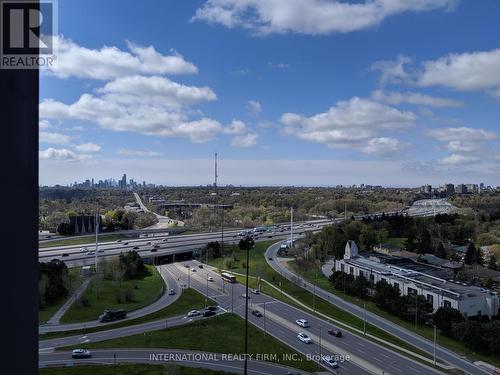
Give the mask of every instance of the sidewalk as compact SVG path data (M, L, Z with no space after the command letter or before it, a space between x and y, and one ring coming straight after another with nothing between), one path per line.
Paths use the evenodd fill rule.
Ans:
M82 283L67 300L51 318L47 321L46 325L55 325L59 324L61 318L69 308L83 293L86 289L90 281L90 278L88 278L82 282Z

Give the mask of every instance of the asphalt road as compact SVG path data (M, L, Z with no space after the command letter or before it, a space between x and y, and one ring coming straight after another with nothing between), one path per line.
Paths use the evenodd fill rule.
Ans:
M432 374L439 374L440 372L400 355L372 342L345 331L342 339L327 334L327 330L335 326L310 314L263 294L251 294L249 312L249 321L256 326L303 354L314 356L327 355L350 356L350 360L339 361L338 374L405 374L409 375ZM201 293L206 295L208 286L208 296L219 303L220 307L244 317L245 308L245 300L242 296L245 292L245 287L239 283L233 284L223 283L220 277L213 268L197 268L198 262L194 261L178 263L168 265L184 282ZM312 344L305 344L297 339L298 332L306 332L312 339ZM307 319L312 327L304 328L296 325L295 320L300 318ZM264 302L266 315L260 318L253 316L250 311L255 307L264 313ZM188 264L195 267L196 272L189 271L183 264ZM208 274L214 278L214 282L207 282ZM319 344L321 334L321 347Z
M321 298L335 306L360 317L364 316L364 310L360 307L346 301L341 298L318 287L314 287L313 284L308 282L285 267L282 263L277 260L277 252L281 243L276 243L269 247L265 254L267 263L277 272L289 280L295 279L299 278L301 287L313 293L315 291L317 297ZM366 310L366 320L371 324L403 340L428 353L433 354L433 342L426 339L379 316ZM436 356L443 361L463 370L471 374L490 374L489 372L447 349L437 345L436 348ZM269 260L270 256L273 260Z
M179 365L223 371L229 374L243 374L243 362L241 358L238 359L230 358L224 354L218 353L205 353L194 351L162 349L108 349L104 350L92 350L92 357L87 359L71 359L71 352L64 352L42 353L39 357L39 367L59 365L92 364L135 363L157 364L174 363ZM248 361L248 374L259 375L266 375L287 374L288 370L298 374L308 374L285 366L270 362L265 362L252 359Z
M124 321L141 317L162 309L168 306L174 302L180 297L182 290L177 280L171 272L167 270L166 266L162 265L163 266L156 266L165 283L165 293L157 300L151 304L142 308L127 313L127 318L119 321ZM39 334L58 331L65 331L110 325L116 323L116 322L99 323L96 316L96 320L79 323L57 324L46 324L39 326ZM173 296L168 294L169 289L174 289L175 293Z

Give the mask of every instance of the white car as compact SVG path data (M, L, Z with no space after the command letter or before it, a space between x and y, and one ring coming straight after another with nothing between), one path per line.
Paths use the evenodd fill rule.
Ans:
M188 312L187 316L189 317L193 317L201 315L201 313L197 310L192 310Z
M297 336L298 339L303 342L307 344L312 343L312 341L310 337L306 334L304 332L300 332Z
M207 280L210 281L214 281L213 277L212 276L208 276Z
M332 356L322 356L322 362L326 364L328 366L332 368L336 368L338 367L338 363L336 362Z
M91 352L87 349L74 349L72 352L72 358L76 359L83 358L87 358L91 357Z
M298 319L294 322L296 322L296 324L300 326L305 328L309 327L309 324L307 320L303 319Z
M193 268L192 267L191 272L196 272L196 270L197 269Z

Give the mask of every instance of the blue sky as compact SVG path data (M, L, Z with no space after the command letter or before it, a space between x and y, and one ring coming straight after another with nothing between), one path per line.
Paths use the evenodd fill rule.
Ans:
M171 185L204 184L211 182L213 152L220 154L220 183L240 185L298 185L377 184L392 186L470 182L500 185L499 121L500 117L500 3L495 0L472 1L444 0L384 0L358 1L296 0L126 1L59 1L57 65L41 72L40 99L40 184L64 184L89 178L104 179L126 173L138 180Z

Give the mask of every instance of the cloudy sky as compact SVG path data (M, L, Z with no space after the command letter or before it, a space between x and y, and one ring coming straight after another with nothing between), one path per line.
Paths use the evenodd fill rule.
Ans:
M417 186L428 182L435 185L451 182L500 184L500 2L496 0L469 1L451 0L278 0L86 1L59 1L57 64L41 72L40 107L40 185L64 184L89 179L119 178L123 172L138 180L170 185L207 184L213 180L213 153L220 153L219 183L239 185L298 185L377 184L389 186Z

